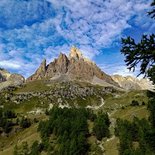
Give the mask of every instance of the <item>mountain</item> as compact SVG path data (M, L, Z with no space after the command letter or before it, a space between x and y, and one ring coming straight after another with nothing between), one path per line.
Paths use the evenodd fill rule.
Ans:
M55 82L67 82L72 81L87 82L96 85L96 84L101 86L108 87L122 88L125 90L151 90L155 89L151 82L147 79L142 79L140 80L134 77L129 76L125 77L124 77L120 75L115 75L111 76L103 72L95 63L84 57L80 51L80 50L75 47L72 47L68 56L62 53L61 52L58 58L57 58L52 62L48 64L46 63L46 59L43 60L39 67L34 74L27 79L27 82L39 80L47 80ZM7 71L3 69L0 69L0 90L9 86L16 86L20 85L24 83L24 77L18 74L12 74Z
M148 79L140 79L130 76L122 77L124 76L118 75L113 75L112 78L114 81L118 83L120 87L124 88L126 90L153 90L155 88L151 81Z
M101 70L96 64L88 59L83 57L82 53L76 47L72 47L70 51L70 53L68 57L64 54L62 53L60 53L59 57L52 62L47 65L45 58L42 62L39 67L34 74L27 79L28 82L31 81L43 79L57 80L62 81L71 81L75 80L79 81L92 83L95 84L99 84L105 86L117 86L118 88L118 84L108 75L102 71Z
M0 90L1 90L10 86L16 86L20 85L24 83L25 79L22 75L16 74L12 74L6 70L1 68L0 69Z
M141 80L131 77L123 77L119 75L111 76L105 73L93 62L83 57L82 53L75 47L71 49L69 56L61 53L58 58L47 65L45 58L42 62L34 74L27 79L27 82L24 82L24 77L18 74L12 74L3 69L0 69L0 90L7 87L4 91L0 91L0 108L1 122L4 122L0 129L0 154L12 154L17 151L18 154L24 150L27 142L29 150L35 146L37 141L39 147L48 144L49 148L55 151L59 150L62 145L59 135L53 134L49 134L50 129L53 133L57 127L63 131L67 130L70 136L69 138L71 143L67 141L63 134L63 142L67 143L69 149L75 137L73 133L76 135L86 135L82 139L85 138L83 143L81 142L81 137L75 139L79 141L80 146L84 146L85 142L88 142L87 150L88 154L113 154L118 155L119 137L113 134L117 126L117 119L123 119L132 121L135 116L138 118L143 118L147 119L149 114L147 106L148 104L148 97L147 95L148 91L140 90L139 89L144 89L151 88L151 86L147 80ZM102 124L105 131L105 122L107 122L107 115L109 119L106 130L109 135L100 140L94 131L97 120L103 120ZM48 154L43 146L39 154ZM22 85L14 89L8 89L7 86L17 86ZM46 135L47 141L42 138L42 130ZM45 124L47 123L52 123L53 130L50 124ZM106 115L105 119L101 113ZM127 89L131 91L123 91ZM135 91L131 89L138 89ZM101 117L103 119L97 119Z

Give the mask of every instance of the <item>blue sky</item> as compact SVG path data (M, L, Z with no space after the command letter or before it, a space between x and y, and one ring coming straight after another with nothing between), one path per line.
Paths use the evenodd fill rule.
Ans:
M72 45L77 46L82 52L86 56L91 59L107 73L110 74L133 75L133 73L128 71L124 63L124 57L120 54L121 42L120 43L121 38L129 35L133 37L138 41L142 34L152 34L155 30L155 23L146 13L150 8L150 0L76 0L1 0L0 3L0 66L12 72L19 73L27 77L33 73L41 62L43 58L46 58L48 62L52 61L61 52L68 54Z

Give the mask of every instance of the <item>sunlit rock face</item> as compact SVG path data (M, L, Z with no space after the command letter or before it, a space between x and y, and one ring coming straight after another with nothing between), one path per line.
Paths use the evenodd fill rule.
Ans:
M112 78L114 81L118 83L120 87L124 88L126 90L153 90L155 88L151 81L147 79L140 79L130 76L122 77L124 76L118 75L113 75Z
M105 82L115 86L118 86L118 84L108 75L102 71L101 70L95 63L88 59L84 57L80 51L80 50L75 47L72 47L70 51L70 53L68 57L64 54L60 53L59 57L52 62L47 65L45 60L42 62L40 66L34 74L27 79L27 81L30 81L42 79L54 79L59 78L63 79L64 76L66 78L64 79L71 80L86 81L92 83L95 76L96 77Z
M25 79L22 75L18 74L12 74L6 70L4 69L0 69L0 90L1 90L10 86L16 86L20 85L24 83Z

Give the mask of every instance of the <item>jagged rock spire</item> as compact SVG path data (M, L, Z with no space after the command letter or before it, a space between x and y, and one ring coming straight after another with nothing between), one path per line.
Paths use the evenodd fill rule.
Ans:
M70 59L73 58L78 60L82 58L83 60L83 56L79 49L74 46L73 46L70 51L69 57Z
M43 60L39 67L37 71L37 72L41 73L39 72L45 73L46 71L46 59L43 59Z
M27 79L27 81L36 80L44 78L46 71L46 59L43 59L43 60L39 67L34 74Z
M110 76L101 71L101 69L100 69L90 61L83 57L82 52L81 54L80 50L73 46L70 51L69 58L64 54L60 53L59 57L52 62L50 63L46 66L46 61L44 60L41 64L37 71L31 77L27 79L27 81L31 81L41 79L48 79L62 77L59 79L63 79L65 75L65 79L71 80L75 80L86 81L92 82L95 77L99 79L103 80L108 83L116 86L119 85L115 83Z
M57 60L57 65L55 67L58 72L63 73L63 74L67 72L68 68L69 61L66 55L62 53L61 52Z

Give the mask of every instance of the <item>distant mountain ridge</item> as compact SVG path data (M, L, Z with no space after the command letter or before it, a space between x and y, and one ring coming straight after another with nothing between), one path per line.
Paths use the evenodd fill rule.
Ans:
M154 85L152 83L149 79L139 79L135 77L131 76L128 76L124 77L120 75L113 75L112 78L114 81L118 83L120 87L124 88L126 90L151 90L155 89Z
M44 59L39 67L34 74L27 79L28 82L31 81L42 79L61 80L75 80L93 83L96 84L104 85L109 86L114 86L119 87L119 86L110 76L105 73L93 62L88 59L83 57L82 53L76 47L72 47L70 51L70 53L68 57L64 54L60 53L59 57L52 62L47 65L46 64L46 60Z
M6 70L1 68L0 69L0 90L1 90L10 86L16 86L20 85L24 83L25 79L22 75L18 74L12 74Z
M155 87L153 86L152 82L147 79L142 79L140 80L134 77L129 76L125 77L124 77L120 75L115 75L111 76L102 71L95 63L88 59L84 57L80 51L80 50L75 47L71 47L69 57L62 53L52 62L48 64L46 63L46 59L43 60L39 67L34 74L27 78L26 82L29 82L39 80L49 80L57 82L65 82L72 81L87 82L95 85L99 85L105 87L114 87L118 89L129 90L154 90ZM23 76L18 74L12 74L6 70L1 68L0 69L0 90L1 90L10 86L17 86L22 84L26 81L25 80Z
M104 86L108 86L118 88L122 88L125 90L153 90L154 88L153 84L148 79L144 79L140 80L136 78L130 76L124 77L120 75L117 75L111 76L102 71L95 63L88 59L84 57L80 51L80 50L75 47L71 48L68 58L65 54L61 53L60 53L59 57L52 62L48 64L46 64L46 59L43 60L36 72L27 79L27 82L38 80L45 79L55 80L59 82L64 81L72 81L76 80L77 81L88 82L92 84Z

